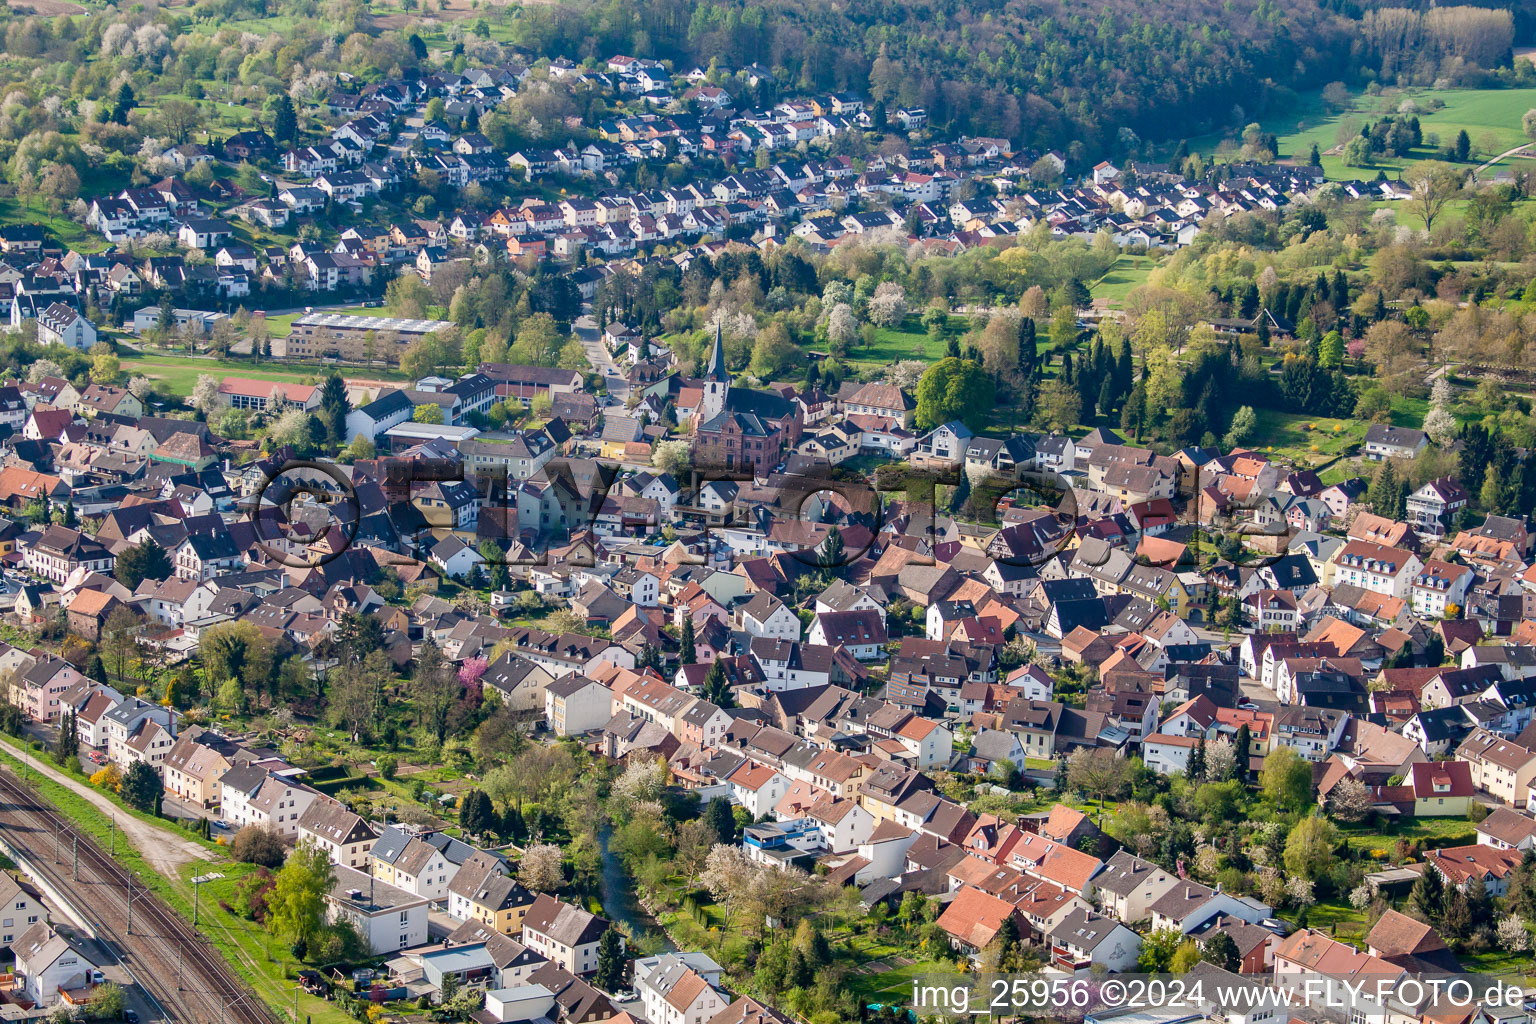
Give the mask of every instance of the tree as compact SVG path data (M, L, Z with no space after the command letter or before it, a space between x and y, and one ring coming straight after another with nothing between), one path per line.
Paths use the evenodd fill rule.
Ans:
M129 667L138 649L137 632L140 626L140 618L129 606L121 605L109 614L102 628L100 649L105 663L115 678L121 680L127 677Z
M280 143L294 143L298 136L298 125L295 107L290 97L285 93L280 93L274 102L273 111L273 139Z
M1256 429L1256 415L1253 408L1247 404L1239 407L1234 414L1227 433L1224 439L1224 446L1230 449L1238 447L1248 441Z
M681 631L679 664L685 666L697 663L696 642L695 629L691 615L685 617Z
M1418 879L1414 882L1409 894L1409 905L1424 921L1435 922L1441 919L1446 909L1445 892L1443 882L1438 871L1431 866L1426 866Z
M324 920L325 898L335 885L335 875L331 860L323 849L309 842L301 842L276 875L272 888L267 897L268 924L273 933L287 941L296 949L306 949L310 940L319 932Z
M198 104L178 97L173 96L162 101L158 109L160 123L163 129L178 145L186 143L202 124L204 115L202 109Z
M1205 777L1213 783L1233 781L1236 758L1236 752L1231 742L1219 737L1215 742L1206 747L1204 754Z
M1402 487L1391 460L1383 460L1381 467L1377 470L1367 491L1367 498L1375 513L1390 519L1399 520L1405 515L1405 503L1402 497Z
M92 350L92 363L89 375L93 383L100 384L112 384L120 377L121 365L119 358L109 345L99 342Z
M702 817L681 823L676 829L675 840L676 851L673 862L691 889L696 886L698 875L705 865L710 850L719 839L710 823Z
M440 744L446 739L450 712L462 689L455 676L452 665L448 663L435 643L428 639L423 644L412 674L410 691L416 708L418 722L426 727Z
M444 418L442 407L435 402L426 402L415 407L412 413L412 422L426 424L443 424Z
M704 819L711 827L716 837L716 842L723 844L730 844L734 842L736 834L736 825L730 803L721 797L711 800L706 807Z
M598 949L598 963L593 978L593 983L597 988L610 994L618 991L623 986L628 962L624 954L623 939L615 927L610 926L600 938Z
M135 761L123 775L119 793L125 804L136 810L157 813L162 790L162 783L158 773L145 761Z
M1067 780L1070 787L1094 796L1099 804L1097 818L1102 818L1104 798L1118 792L1126 779L1127 762L1114 751L1106 748L1081 747L1071 753L1067 760Z
M114 765L108 764L91 775L89 780L92 785L104 790L116 793L120 791L122 780L121 771Z
M113 572L118 581L130 591L135 591L144 579L165 580L170 576L173 568L169 555L153 538L147 538L141 544L125 548L116 560Z
M1411 192L1406 204L1424 220L1426 232L1432 231L1434 222L1462 189L1464 172L1448 164L1434 161L1425 161L1411 167L1403 173L1403 180Z
M830 529L827 538L819 549L817 563L821 568L835 570L843 565L846 557L845 546L841 532L837 526L833 525Z
M1450 382L1444 375L1436 379L1431 391L1431 404L1423 422L1423 429L1436 444L1446 445L1455 439L1459 427L1451 408L1452 398Z
M1200 952L1200 959L1229 972L1237 973L1241 966L1241 956L1234 940L1225 932L1218 931L1203 943Z
M1522 129L1527 138L1536 141L1536 109L1530 109L1522 116Z
M1327 803L1329 813L1339 820L1345 822L1357 822L1363 820L1370 812L1373 801L1369 789L1357 778L1350 776L1340 780L1328 794Z
M1528 951L1531 945L1531 936L1525 919L1517 915L1500 918L1496 929L1498 945L1509 953L1522 953ZM1528 112L1527 117L1533 112Z
M1151 930L1145 937L1138 958L1137 970L1144 973L1163 973L1168 971L1174 956L1185 937L1177 928L1165 928Z
M222 680L237 679L247 695L258 694L265 688L273 668L275 651L272 641L266 638L253 623L245 620L218 623L203 632L199 648L207 678Z
M848 345L858 336L858 323L851 307L844 302L832 307L828 315L827 324L827 339L835 345Z
M111 982L106 982L93 987L87 1011L88 1019L114 1021L122 1019L127 1005L124 991L121 986ZM76 1019L70 1015L69 1020Z
M761 379L774 379L791 367L803 361L803 354L790 335L788 328L782 320L774 319L758 332L753 347L750 362L750 371Z
M1251 748L1251 729L1246 723L1239 727L1233 742L1234 757L1232 778L1237 780L1246 782L1248 775L1248 766Z
M1461 129L1456 136L1454 143L1454 150L1456 161L1465 162L1469 159L1471 150L1471 138L1465 129Z
M919 428L926 430L957 419L978 430L984 425L992 406L995 388L993 381L980 364L974 361L950 357L937 362L924 373L918 384L916 394L917 402L916 417Z
M883 282L877 286L869 305L870 320L881 327L898 327L907 313L907 298L905 290L900 284L892 282Z
M321 406L322 416L331 443L339 445L346 440L346 418L350 408L345 382L339 373L332 372L326 379L322 389Z
M282 838L276 831L256 825L245 825L235 836L230 845L230 853L240 862L255 864L267 868L277 868L284 862L286 851Z
M1312 801L1312 777L1311 766L1290 746L1279 746L1266 756L1260 775L1260 786L1262 794L1283 810L1300 811Z
M680 477L687 472L691 464L692 452L690 444L686 441L660 441L653 447L652 466L662 472Z
M1082 400L1077 388L1058 376L1040 385L1035 405L1035 419L1042 426L1054 432L1063 431L1078 423L1082 413Z
M1345 350L1342 334L1336 330L1330 330L1320 340L1318 346L1318 362L1320 366L1331 369L1339 366L1342 361Z
M78 728L75 712L66 712L62 720L52 753L54 761L61 765L67 764L77 756L78 750Z
M736 705L722 661L717 657L711 664L701 687L701 694L704 699L722 708L730 708Z
M499 822L491 801L481 789L472 788L464 794L459 807L459 824L466 834L473 836L482 836L499 831Z
M1327 819L1314 814L1301 820L1291 831L1284 850L1284 860L1287 870L1293 875L1315 881L1324 875L1333 863L1334 847L1337 840L1337 831Z
M518 880L526 888L535 892L553 892L564 883L561 849L554 844L544 843L531 845L526 848L519 864Z

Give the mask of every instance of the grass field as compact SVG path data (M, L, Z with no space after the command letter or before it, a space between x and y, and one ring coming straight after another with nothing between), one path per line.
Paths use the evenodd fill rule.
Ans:
M1363 441L1366 425L1361 421L1308 416L1269 409L1256 410L1257 425L1250 443L1266 452L1293 460L1300 466L1313 466L1345 453Z
M120 353L124 371L131 375L141 374L164 386L163 390L181 396L190 395L198 377L203 374L212 374L219 377L242 377L257 380L278 382L319 383L322 376L320 369L312 367L286 368L281 362L265 360L258 365L246 360L221 360L180 356L155 352L144 352L123 348ZM398 372L380 366L369 370L357 367L339 367L345 376L367 380L405 380Z
M847 361L861 370L882 367L904 360L915 359L931 362L944 358L947 353L947 340L935 341L930 338L916 316L908 316L899 328L877 328L875 344L869 347L857 346L850 350ZM964 318L951 316L949 329L954 333L962 333L968 328Z
M1438 135L1439 145L1450 145L1460 130L1468 131L1478 163L1528 141L1522 133L1521 119L1524 112L1536 106L1536 89L1450 90L1389 89L1376 96L1353 94L1351 108L1341 111L1330 110L1322 101L1320 93L1307 93L1292 111L1259 121L1263 129L1278 135L1279 159L1304 163L1314 142L1319 147L1326 176L1331 179L1356 179L1373 177L1378 169L1390 174L1414 162L1433 157L1435 147L1428 144L1430 135ZM1326 152L1338 144L1341 126L1355 128L1351 135L1364 123L1395 112L1409 98L1418 106L1417 114L1426 144L1404 158L1385 158L1368 167L1346 167L1340 155ZM1213 135L1191 140L1191 151L1212 153L1225 139ZM1437 110L1430 109L1436 99L1445 105ZM1518 159L1504 163L1529 163Z
M1342 838L1353 848L1363 850L1389 850L1399 840L1403 839L1419 843L1425 847L1468 845L1476 842L1475 826L1464 817L1437 818L1426 817L1413 819L1375 831L1368 826L1357 826L1341 829Z
M1093 300L1103 300L1112 308L1120 308L1130 291L1146 283L1148 276L1157 263L1156 259L1149 255L1135 255L1127 254L1119 257L1106 274L1091 285L1089 291Z
M70 219L66 214L50 214L46 201L37 199L24 202L13 197L0 199L0 219L7 223L24 223L40 225L62 245L83 253L96 253L104 251L110 246L106 239Z

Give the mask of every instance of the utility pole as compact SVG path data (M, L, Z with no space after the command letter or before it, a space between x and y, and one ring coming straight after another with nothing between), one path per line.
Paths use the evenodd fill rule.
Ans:
M109 839L111 851L111 855L115 858L115 813L114 813L109 824Z
M62 826L62 819L56 820L55 835L55 862L57 865L60 861L60 849Z
M126 884L128 897L127 932L131 937L132 934L132 921L133 891L131 875Z
M183 943L178 940L177 951L177 966L176 985L177 991L182 991L182 973Z
M73 837L73 855L72 878L78 882L78 832Z
M202 876L197 876L193 878L194 890L194 918L193 923L195 928L198 924L200 887Z

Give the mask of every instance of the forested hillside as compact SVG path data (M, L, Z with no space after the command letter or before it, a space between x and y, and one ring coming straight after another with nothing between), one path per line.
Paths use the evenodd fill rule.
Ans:
M1516 29L1510 11L1460 7L1421 11L1316 0L1189 0L1152 4L1115 0L1086 4L984 0L862 0L858 3L655 0L640 5L614 0L606 4L571 3L525 9L519 20L520 42L534 52L564 53L577 58L615 52L736 68L755 63L785 71L779 87L804 91L849 90L868 94L886 106L921 106L938 128L1015 138L1041 148L1082 147L1083 153L1134 152L1140 145L1243 123L1304 91L1344 77L1384 75L1392 81L1484 78L1486 69L1508 66Z

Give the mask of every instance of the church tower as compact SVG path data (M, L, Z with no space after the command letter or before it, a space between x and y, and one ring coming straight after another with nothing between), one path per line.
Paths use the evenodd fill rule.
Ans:
M711 355L702 379L703 385L703 393L698 414L700 423L707 423L724 410L731 379L725 365L721 327L717 322Z

